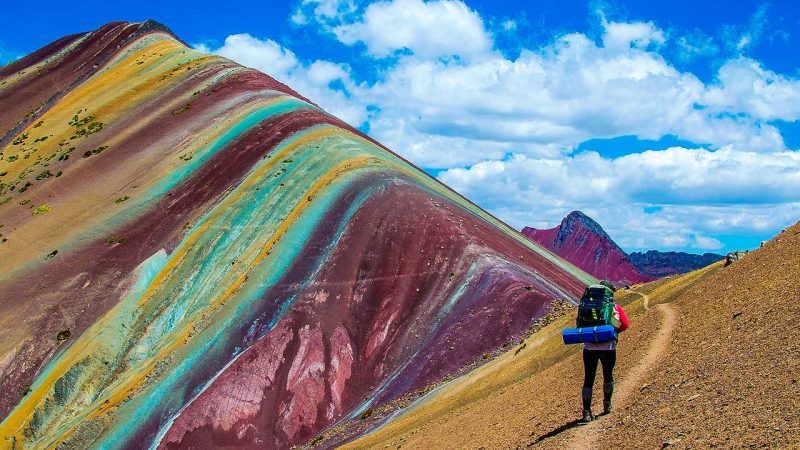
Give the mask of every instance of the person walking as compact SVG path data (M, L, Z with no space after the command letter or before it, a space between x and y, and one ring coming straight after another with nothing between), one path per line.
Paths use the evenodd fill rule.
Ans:
M616 361L617 338L611 341L598 343L584 343L583 348L584 381L582 391L582 403L583 411L580 423L584 424L592 421L595 417L591 411L592 396L598 363L602 364L603 380L603 415L611 412L612 406L611 402L614 388L613 371ZM604 280L597 285L589 286L584 294L576 321L578 327L591 326L591 322L608 322L616 328L618 334L624 331L629 327L629 321L622 307L613 301L613 293L615 289L613 283ZM613 304L613 309L609 308L608 317L599 316L597 307L585 307L585 300L590 293L594 295L601 294L606 304Z

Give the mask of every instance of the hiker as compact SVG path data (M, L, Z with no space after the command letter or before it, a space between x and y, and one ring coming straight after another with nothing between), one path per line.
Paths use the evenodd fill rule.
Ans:
M594 419L591 410L592 394L598 363L602 363L603 379L603 414L608 414L611 410L611 401L614 387L613 370L616 360L616 353L617 339L611 341L598 343L583 343L584 381L582 391L582 400L583 412L580 423L588 423ZM581 327L608 324L613 325L618 333L627 329L629 325L628 319L623 309L613 301L614 286L611 282L603 280L597 285L589 286L583 296L579 309L576 326ZM585 300L590 293L596 293L601 292L604 304L609 305L608 316L605 319L603 312L597 308L598 303L594 303L594 308Z

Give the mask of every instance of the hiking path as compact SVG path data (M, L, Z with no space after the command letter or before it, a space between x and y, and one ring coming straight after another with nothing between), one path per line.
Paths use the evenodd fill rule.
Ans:
M614 394L614 406L618 409L629 403L640 388L643 380L648 371L657 364L664 354L677 323L675 310L673 305L669 303L654 306L661 314L661 320L658 333L651 342L645 355L637 364L621 377L621 381L617 384ZM598 434L604 418L600 416L594 421L584 426L574 428L572 434L568 438L563 448L575 450L588 448L587 443L597 442ZM643 297L644 308L649 310L649 295L633 291Z

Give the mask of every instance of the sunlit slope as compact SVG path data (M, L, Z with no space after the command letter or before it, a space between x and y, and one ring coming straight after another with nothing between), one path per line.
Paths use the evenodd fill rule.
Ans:
M662 446L667 441L670 446L699 448L732 447L797 448L800 444L800 402L797 397L800 366L800 330L789 324L798 307L800 276L800 225L795 224L741 259L676 297L673 302L677 312L677 326L667 354L653 370L657 381L647 386L625 412L638 420L634 422L617 419L610 424L610 434L602 443L609 448L615 442L636 442L642 447Z
M312 438L325 427L445 376L524 331L553 301L574 299L591 278L523 238L514 231L386 149L264 74L188 48L160 24L111 23L94 32L70 36L0 70L0 123L9 130L0 141L0 353L0 440L13 448L220 447L286 447Z

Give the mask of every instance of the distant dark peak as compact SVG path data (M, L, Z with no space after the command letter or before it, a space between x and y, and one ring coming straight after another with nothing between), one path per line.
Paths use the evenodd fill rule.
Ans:
M638 271L627 258L625 253L602 228L599 224L585 214L579 211L573 211L564 218L557 227L542 230L526 227L522 230L522 234L599 279L607 279L619 284L639 283L650 281L654 278L647 276Z
M662 252L655 250L628 254L622 250L595 220L580 211L573 211L566 216L557 227L541 230L529 227L523 228L522 234L596 277L626 284L650 281L657 278L683 273L698 269L721 260L724 256L711 253L701 255L689 254L682 252Z
M583 220L587 220L591 222L595 221L581 211L576 210L571 212L564 218L568 220L569 219L576 220L578 219Z
M581 223L585 227L591 231L600 234L605 234L605 232L599 224L594 220L580 211L573 211L565 217L562 221L562 227L566 225L570 227L576 222Z
M570 213L562 220L557 239L562 244L575 229L576 223L580 224L590 232L602 237L610 243L612 247L622 251L600 225L590 217L580 211L574 211Z

